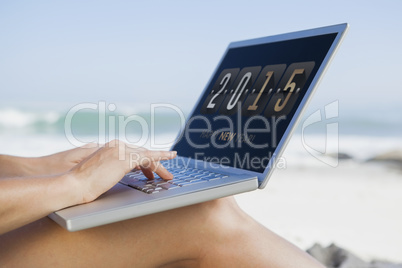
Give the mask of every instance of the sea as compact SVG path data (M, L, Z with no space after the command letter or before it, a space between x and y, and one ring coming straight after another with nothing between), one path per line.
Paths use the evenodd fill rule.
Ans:
M142 104L108 103L100 101L83 103L1 103L0 108L0 146L2 154L13 154L25 156L37 156L71 148L91 142L102 143L117 138L152 149L168 150L173 144L191 111L189 108L181 108L172 104ZM322 109L314 111L307 111L296 129L286 150L287 156L298 160L293 165L314 165L317 157L305 158L306 152L314 156L314 151L319 155L331 155L338 154L363 161L389 151L402 150L402 116L395 112L383 113L379 114L372 111L359 112L338 110L336 116L328 120L324 117L326 112ZM311 119L317 118L317 112L321 120L315 120L306 127L304 123Z

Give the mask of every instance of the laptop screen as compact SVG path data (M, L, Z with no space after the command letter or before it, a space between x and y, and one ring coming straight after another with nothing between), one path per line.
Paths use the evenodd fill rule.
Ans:
M242 46L228 49L187 123L185 128L173 149L178 151L178 155L215 164L219 164L248 170L263 173L275 151L299 105L328 52L336 37L337 33L328 34L247 46Z

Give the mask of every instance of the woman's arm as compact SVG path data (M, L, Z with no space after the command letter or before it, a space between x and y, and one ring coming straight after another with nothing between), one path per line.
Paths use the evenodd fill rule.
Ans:
M0 180L0 234L22 226L45 216L57 210L70 205L78 204L77 194L79 185L74 183L74 177L67 173L65 174L49 176L7 178Z
M0 155L0 179L5 178L29 176L36 176L41 175L56 174L68 171L74 166L93 153L99 148L97 144L88 144L86 146L69 150L46 156L38 157L22 157L6 155Z
M171 179L172 175L158 162L162 160L172 159L176 156L176 152L150 151L143 148L129 146L122 142L113 142L107 144L90 155L68 171L54 175L45 175L25 177L4 178L0 180L0 234L19 227L43 217L54 211L70 206L90 202L112 187L128 172L134 168L142 168L146 177L152 177L152 170L164 179ZM15 166L10 165L6 170L10 170L9 174L21 174ZM8 162L1 162L1 167ZM31 172L28 168L25 172ZM17 158L17 162L22 160ZM13 165L15 162L10 161Z
M35 158L21 157L5 155L0 155L0 179L6 177L16 177L33 175L39 172L40 158Z

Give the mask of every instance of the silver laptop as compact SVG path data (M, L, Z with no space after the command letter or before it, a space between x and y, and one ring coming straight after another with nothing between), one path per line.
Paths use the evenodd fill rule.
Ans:
M302 112L311 98L320 78L335 52L347 29L347 23L332 26L231 43L228 47L211 78L195 106L185 126L180 132L172 149L178 151L178 157L163 163L174 176L173 180L165 181L157 177L152 180L147 179L139 172L130 172L116 185L93 202L63 209L48 216L68 230L75 231L111 223L219 198L265 187L276 165L281 161L280 157Z

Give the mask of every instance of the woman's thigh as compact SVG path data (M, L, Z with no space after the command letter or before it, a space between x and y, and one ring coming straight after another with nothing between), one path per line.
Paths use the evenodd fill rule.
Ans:
M21 267L28 265L32 267L46 267L51 265L58 267L99 267L112 265L116 267L132 266L139 267L155 267L183 259L197 259L197 244L194 240L196 235L190 235L189 229L195 229L195 216L192 207L182 208L111 224L76 232L68 232L48 218L44 218L20 228L0 236L0 266Z
M0 267L46 267L50 266L65 267L159 267L167 268L184 267L322 267L306 254L286 241L259 224L239 209L233 198L230 197L163 212L129 220L71 233L62 228L49 219L45 218L0 236Z

